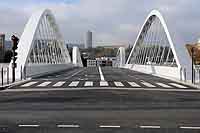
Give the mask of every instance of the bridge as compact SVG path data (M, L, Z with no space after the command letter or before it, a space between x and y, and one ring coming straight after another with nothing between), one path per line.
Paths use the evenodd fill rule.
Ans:
M116 55L117 59L113 67L83 67L80 51L77 47L74 47L72 53L72 61L68 50L65 46L61 33L54 17L50 10L44 10L35 13L29 20L20 39L18 51L16 74L16 79L23 79L22 82L16 82L0 93L0 100L4 106L0 106L0 122L8 121L15 124L14 129L19 130L36 127L36 130L40 130L44 127L53 127L51 131L61 130L64 131L81 131L83 130L91 132L89 129L99 130L101 132L112 130L125 131L144 131L169 132L174 129L178 132L186 131L193 132L199 131L200 127L199 106L199 100L200 92L197 87L187 82L190 78L190 69L182 63L182 59L178 53L176 46L171 38L170 34L164 19L159 11L154 10L149 14L142 27L130 52L127 61L126 58L125 48L120 47ZM189 56L185 58L190 63ZM13 64L9 64L10 70ZM7 116L13 116L9 120Z

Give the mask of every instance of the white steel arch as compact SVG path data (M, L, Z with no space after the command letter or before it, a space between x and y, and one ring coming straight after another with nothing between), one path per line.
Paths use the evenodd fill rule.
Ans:
M114 63L114 67L124 67L125 63L125 48L124 47L120 47L117 52L116 58L116 62Z
M129 68L134 68L134 65L136 64L131 64L130 62L133 54L134 54L136 48L139 42L144 35L145 37L145 33L144 32L146 29L149 30L147 27L148 24L151 23L153 17L158 19L159 20L161 25L164 30L166 36L175 60L176 62L177 68L173 68L175 71L176 69L176 75L171 76L173 77L180 78L182 77L181 69L181 66L180 61L177 55L174 44L173 43L169 32L165 21L163 17L159 11L155 10L154 10L152 11L151 11L147 18L142 26L134 44L130 54L126 63L126 67ZM153 69L150 73L157 74L159 75L160 73L158 72L162 72L162 75L164 75L168 72L166 71L172 69L165 69L161 70L161 67L157 66L154 67L151 63L150 68ZM145 71L145 69L149 69L145 64L144 67L145 65L144 69L140 70L141 71ZM142 67L142 65L138 66L141 67ZM142 54L144 53L139 53ZM164 68L163 66L162 68ZM148 71L150 70L146 70ZM170 76L169 74L168 76Z
M70 66L71 66L71 59L68 52L67 48L64 46L64 42L60 33L58 26L54 17L50 10L46 9L37 12L33 14L26 25L23 33L21 37L19 42L17 51L18 55L18 57L16 61L17 65L16 72L16 78L20 78L22 72L26 73L27 76L32 76L55 71L61 69L65 69ZM35 53L35 57L31 62L30 58L32 53ZM44 57L46 53L50 53L46 56L46 60L42 60ZM10 70L11 68L12 64L10 62ZM36 46L36 43L40 43ZM46 49L43 47L46 46ZM38 47L39 45L40 44L40 47ZM40 34L40 36L37 35Z

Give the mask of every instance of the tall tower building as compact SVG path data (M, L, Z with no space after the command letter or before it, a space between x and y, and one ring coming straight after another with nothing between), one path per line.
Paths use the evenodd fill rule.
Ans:
M91 48L92 48L92 32L91 31L87 31L86 35L85 46L86 49Z
M4 58L5 48L5 34L0 34L0 61L1 63L4 62Z

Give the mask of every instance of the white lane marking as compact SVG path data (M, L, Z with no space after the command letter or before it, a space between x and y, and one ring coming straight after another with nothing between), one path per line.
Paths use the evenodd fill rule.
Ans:
M169 83L169 84L179 88L188 88L188 87L175 83Z
M122 126L114 125L101 125L98 127L103 128L120 128Z
M62 81L59 81L61 82L58 82L52 86L57 87L63 86L62 85L66 82Z
M44 87L50 84L52 82L47 81L49 82L44 82L36 86L40 87Z
M109 86L108 83L109 82L104 81L100 81L100 86Z
M70 87L74 87L78 86L79 82L80 81L74 81L69 84Z
M155 83L158 85L165 88L172 88L172 86L167 85L163 83Z
M99 70L101 81L105 81L105 79L100 66L99 65Z
M153 128L157 129L161 127L159 126L140 126L140 128Z
M125 86L120 82L114 82L115 86L121 87Z
M58 128L79 128L81 126L77 125L57 125Z
M18 125L18 127L39 127L41 125Z
M200 129L200 127L196 127L188 126L182 126L179 128L184 129Z
M22 87L28 87L37 83L38 82L31 82L27 83L23 85L20 86Z
M88 87L89 86L93 86L93 82L91 81L86 81L84 86Z
M128 82L128 84L129 84L133 87L141 87L139 85L134 82Z
M149 87L157 87L147 82L142 81L141 83L146 86Z

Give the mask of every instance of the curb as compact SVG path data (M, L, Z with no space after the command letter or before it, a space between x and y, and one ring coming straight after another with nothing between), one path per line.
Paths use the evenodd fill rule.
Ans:
M0 90L5 90L17 85L31 80L30 77L29 79L18 81L15 82L10 84L6 85L0 87Z
M181 84L183 84L197 89L200 89L200 86L190 83L186 81L182 81L174 78L169 77L165 77L161 75L153 74L151 74L151 75L163 78L177 82Z
M177 79L170 77L165 76L156 74L147 73L139 71L136 72L138 72L146 74L151 75L162 78L174 81L179 83L185 85L198 89L200 89L200 86L190 83L186 81L181 81ZM123 68L125 69L132 70L133 71L137 71L135 70L134 70L127 68Z

